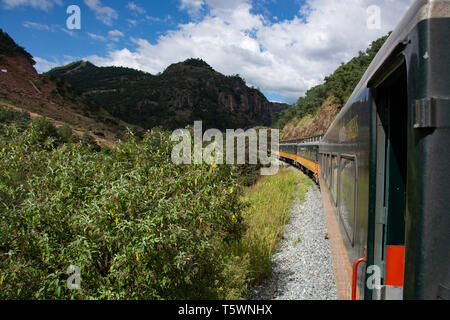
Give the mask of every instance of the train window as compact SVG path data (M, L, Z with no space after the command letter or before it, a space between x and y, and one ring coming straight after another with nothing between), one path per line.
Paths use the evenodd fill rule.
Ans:
M328 187L331 191L332 175L332 159L331 155L328 155L327 160L327 174L328 176L327 181Z
M325 165L325 155L323 154L319 155L321 156L321 163L320 165L321 169L321 173L324 180L325 181L326 174Z
M339 207L339 213L342 224L353 247L354 244L354 236L356 220L357 200L357 167L355 157L344 156L341 158L340 169L340 177L339 186L340 190Z
M320 162L320 171L322 175L322 178L325 179L325 172L324 168L325 170L324 163L324 154L320 154L319 156Z
M332 173L331 171L332 177L332 182L331 191L333 198L335 207L339 206L338 205L338 185L339 161L339 157L333 154L331 158L332 162Z

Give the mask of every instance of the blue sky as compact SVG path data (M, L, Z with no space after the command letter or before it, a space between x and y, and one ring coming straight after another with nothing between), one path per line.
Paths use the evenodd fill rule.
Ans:
M89 60L99 66L114 65L131 67L155 74L162 71L171 64L192 57L202 58L218 71L228 75L239 74L246 80L247 84L259 88L270 100L293 103L311 87L319 83L341 63L350 59L374 40L393 29L412 1L408 0L211 0L115 1L93 0L0 0L0 28L7 32L33 55L38 63L36 67L39 72L77 60ZM67 30L66 21L70 15L65 12L70 4L81 8L81 30ZM368 8L375 4L380 10L380 27L375 29L367 28Z
M65 56L69 57L82 58L93 54L102 55L107 53L108 48L114 47L118 48L122 46L133 48L135 44L130 41L130 37L145 38L152 42L156 41L159 36L171 28L176 28L177 24L189 22L189 15L184 11L178 9L180 4L178 0L158 1L138 1L134 2L118 1L103 1L105 7L109 7L117 11L118 19L112 18L110 22L97 16L95 11L88 7L84 1L48 1L55 4L44 9L38 6L19 4L22 2L17 0L18 6L8 7L3 0L3 6L0 16L0 26L31 53L35 56L43 57L50 61L66 61ZM70 15L66 13L67 7L72 4L80 6L81 12L81 30L67 30L66 21ZM119 36L120 42L112 40L108 33L118 29L124 36ZM128 3L135 3L140 9L133 10L128 8ZM144 11L135 11L141 9L145 10L144 14L138 13Z

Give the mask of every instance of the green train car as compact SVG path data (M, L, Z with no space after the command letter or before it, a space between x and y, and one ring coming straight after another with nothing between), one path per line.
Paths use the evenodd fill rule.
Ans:
M320 160L322 175L338 217L348 255L358 279L360 297L366 299L450 299L450 293L450 172L448 168L450 153L450 1L420 1L415 2L375 58L344 108L326 134L320 145ZM369 286L367 280L375 274L367 272L370 266L378 266L381 271L381 282ZM365 267L354 265L355 261L364 263Z
M316 143L322 192L336 219L340 236L344 245L344 253L338 260L334 259L340 290L348 293L345 298L373 300L388 299L450 299L450 172L449 167L450 153L450 0L417 0L412 6L376 56L347 103L320 142ZM280 147L280 158L282 154L286 144L282 143Z

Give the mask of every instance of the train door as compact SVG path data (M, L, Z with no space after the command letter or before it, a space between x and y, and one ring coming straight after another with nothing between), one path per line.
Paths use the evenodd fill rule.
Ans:
M402 63L374 89L374 93L377 111L377 148L376 211L374 227L374 242L373 249L374 265L378 267L381 278L377 283L373 283L372 298L377 299L397 300L403 298L404 265L405 261L405 234L407 167L407 141L408 117L407 74L405 64Z

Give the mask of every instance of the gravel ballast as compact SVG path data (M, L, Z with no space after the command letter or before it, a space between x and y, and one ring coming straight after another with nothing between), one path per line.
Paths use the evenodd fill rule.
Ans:
M249 296L249 300L338 300L338 295L329 240L326 240L327 228L320 190L314 185L309 188L304 202L300 204L298 194L293 206L291 221L286 227L278 251L272 257L273 267L271 277L251 290Z

